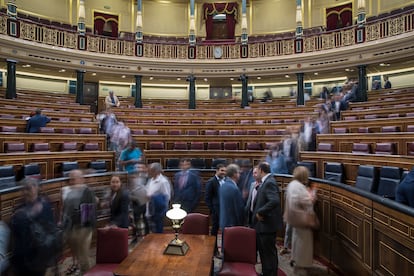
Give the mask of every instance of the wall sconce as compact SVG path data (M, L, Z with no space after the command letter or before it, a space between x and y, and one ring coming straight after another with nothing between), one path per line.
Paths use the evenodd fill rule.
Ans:
M178 239L178 233L180 229L185 217L187 216L187 212L179 207L182 205L178 204L173 204L172 206L173 208L168 211L167 211L166 215L172 222L172 227L175 232L175 237L174 239L170 241L168 245L164 251L164 254L171 255L177 255L184 256L187 252L189 248L188 244L185 241Z

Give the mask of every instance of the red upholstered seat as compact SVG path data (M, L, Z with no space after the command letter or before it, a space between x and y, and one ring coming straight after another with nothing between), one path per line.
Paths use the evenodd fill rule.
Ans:
M143 135L144 133L145 132L141 129L131 129L131 133L137 135Z
M92 128L80 128L79 130L79 134L91 134L93 133Z
M55 129L51 127L41 127L40 130L41 133L54 133L55 131Z
M48 152L50 150L49 143L34 143L32 146L33 152Z
M4 145L6 154L7 153L24 152L26 151L25 146L25 144L23 143L18 142L14 143L15 142L11 142L9 143L5 143Z
M217 135L217 130L205 130L205 135Z
M240 124L250 124L253 122L250 120L240 120Z
M414 154L414 142L408 142L407 145L407 155L413 156Z
M13 132L13 133L17 132L17 127L15 126L1 126L1 132Z
M370 131L369 127L359 127L358 129L358 133L369 133Z
M174 142L174 144L173 149L176 150L186 150L188 149L188 145L187 142Z
M181 130L177 129L173 129L175 130L169 130L169 135L181 135Z
M91 143L85 143L84 145L84 149L82 150L87 151L99 151L100 149L99 150L99 145L98 143L94 143L90 142Z
M367 153L367 154L371 153L370 145L365 143L355 143L353 144L352 153Z
M265 131L265 135L277 135L277 131L274 129L266 129Z
M256 259L256 232L254 229L242 226L237 226L233 227L225 227L223 235L223 260L222 267L218 274L219 276L236 275L251 275L257 276L257 273L255 269Z
M259 133L260 132L256 129L252 129L254 130L247 130L247 135L258 135Z
M96 265L84 274L84 276L90 276L94 275L98 276L113 275L113 272L119 264L127 257L128 253L128 229L124 228L97 228L96 249Z
M244 135L245 134L245 130L239 129L237 129L233 131L233 135Z
M400 128L397 126L384 126L381 128L381 132L387 132L385 133L392 132L400 132Z
M249 150L262 150L262 146L261 143L257 142L248 142L246 145L246 149Z
M333 128L333 133L336 134L341 134L346 133L348 132L347 128L343 127L339 128Z
M204 214L198 213L190 213L185 217L184 222L181 229L181 233L184 234L204 235L208 235L209 233L209 216Z
M365 115L364 118L367 119L376 119L378 116L375 114L367 114L369 115Z
M148 135L158 135L158 129L149 129L145 130L145 133Z
M278 119L272 119L271 122L271 124L281 124L282 122L282 120Z
M191 142L190 147L191 150L204 150L204 143L202 142Z
M317 151L325 151L329 152L333 151L333 145L329 143L319 143L317 147Z
M77 142L64 142L61 147L61 150L64 151L77 151Z
M149 149L154 150L163 150L164 148L164 143L162 142L150 142L149 147Z
M378 154L383 154L392 155L396 154L396 145L395 143L391 143L387 142L385 143L377 143L375 149L375 153Z
M73 128L62 128L61 131L61 133L66 134L75 134L75 129Z
M186 133L188 135L198 135L198 131L196 130L187 130Z
M224 142L223 144L224 150L238 150L239 148L238 143L236 142Z
M207 150L222 150L222 143L220 142L208 142L207 145Z
M414 125L407 125L407 132L414 132Z
M230 135L231 134L230 130L219 130L219 135Z

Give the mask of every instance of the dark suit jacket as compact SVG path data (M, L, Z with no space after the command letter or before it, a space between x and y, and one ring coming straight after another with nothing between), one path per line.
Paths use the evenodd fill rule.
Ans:
M220 201L220 226L223 230L224 227L235 226L240 226L244 224L244 204L242 196L240 191L235 183L231 179L227 179L224 183L220 188L220 195L219 193Z
M397 186L396 192L396 196L395 200L400 203L407 205L411 207L414 207L414 167L405 177L401 183Z
M254 208L253 215L253 224L255 229L257 233L274 233L278 230L282 229L283 225L283 220L281 212L280 192L275 179L271 174L265 180L260 186L257 191ZM264 217L264 221L258 221L256 217L256 213Z
M110 211L111 215L110 219L111 223L116 225L119 227L124 228L128 228L129 226L129 206L130 200L128 191L122 188L117 192L117 194L115 197L112 201L110 207Z
M218 213L219 211L219 207L220 203L219 194L220 184L216 176L213 176L207 181L205 191L205 201L212 214L213 212Z
M40 128L46 126L46 124L50 122L50 118L40 114L32 116L27 122L26 131L28 133L36 133L40 132Z
M198 172L190 169L187 173L188 173L187 181L184 187L181 190L179 186L179 181L184 171L177 172L174 177L174 197L173 202L181 204L181 208L189 213L193 211L198 205L201 194L201 180L199 176Z

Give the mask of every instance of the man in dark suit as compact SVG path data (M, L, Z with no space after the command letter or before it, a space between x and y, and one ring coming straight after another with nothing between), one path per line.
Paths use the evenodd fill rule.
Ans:
M212 217L212 222L211 235L217 236L219 225L220 204L219 193L220 186L225 182L226 168L225 164L221 163L217 165L215 175L208 180L206 184L205 197L205 201L210 211L211 219Z
M257 247L260 255L262 266L262 275L267 276L272 276L277 275L278 263L278 256L276 246L276 231L283 228L283 221L281 213L280 200L280 192L275 179L271 174L270 166L267 162L263 162L258 165L258 172L261 177L262 182L257 189L257 194L253 201L253 225L256 230L257 240Z
M28 133L36 133L40 132L40 128L43 127L45 127L47 123L49 123L51 119L46 116L41 114L41 110L36 108L35 115L29 118L27 122L26 131Z
M188 214L189 213L193 212L199 203L199 199L201 195L201 179L197 171L191 169L191 159L185 158L180 161L180 165L181 171L175 174L174 179L174 197L173 202L176 203L181 204L181 208L185 210Z
M121 183L120 176L114 175L111 179L110 185L111 189L110 212L111 213L110 218L110 224L122 228L128 228L130 223L129 222L129 207L130 199L129 194L127 190L122 188Z
M400 203L410 206L410 207L414 207L414 166L411 170L405 177L397 187L396 192L396 196L395 200Z
M223 231L225 227L236 226L240 226L244 224L244 204L243 200L242 195L237 185L237 182L240 176L240 169L238 165L234 164L227 165L226 172L227 176L225 181L220 188L219 196L220 200L220 227Z

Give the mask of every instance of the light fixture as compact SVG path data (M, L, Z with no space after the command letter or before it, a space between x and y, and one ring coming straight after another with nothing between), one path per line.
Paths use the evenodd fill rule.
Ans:
M179 77L177 77L177 80L180 81L182 79Z
M24 68L28 68L32 66L29 64L25 64L21 66Z
M235 79L232 77L229 79L232 81Z
M259 80L262 78L259 76L256 78Z
M383 67L387 67L391 65L388 63L380 63L379 66Z
M170 241L168 245L164 251L164 254L171 255L177 255L184 256L187 252L189 248L188 244L185 241L178 239L178 233L180 229L185 217L187 216L187 212L184 210L180 208L182 204L172 204L172 210L171 208L168 212L167 210L166 216L172 221L172 227L175 232L175 237L174 239Z
M126 76L124 75L122 75L121 78L126 78Z
M66 70L64 69L60 69L59 72L66 72Z
M318 72L314 72L314 75L317 76L318 74Z
M153 80L155 78L151 76L150 78L149 76L149 80Z
M204 78L204 81L207 82L209 80L206 78Z
M92 76L96 76L97 75L94 71L94 73L92 73Z
M291 77L287 74L286 73L285 78L289 78Z

